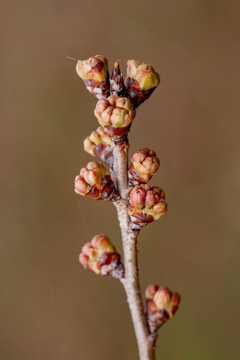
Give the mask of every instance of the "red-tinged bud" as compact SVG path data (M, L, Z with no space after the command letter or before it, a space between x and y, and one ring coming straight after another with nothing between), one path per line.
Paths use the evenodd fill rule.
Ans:
M78 61L76 68L77 73L82 80L83 80L86 87L89 91L99 99L103 99L107 98L110 94L109 86L108 60L104 56L100 55L95 56L83 61Z
M132 121L135 115L135 111L133 109L131 102L128 98L120 97L116 95L111 95L105 100L99 100L96 105L94 113L98 120L101 126L103 126L106 132L112 137L119 136L128 132Z
M111 146L112 140L110 136L105 132L104 128L98 126L97 130L92 132L84 141L84 150L90 154L94 156L97 156L101 158L105 163L111 167L113 166L113 151Z
M124 269L122 263L121 265L120 256L116 251L115 247L112 244L108 237L104 235L100 234L94 237L91 241L83 246L82 251L79 257L79 260L82 265L96 274L103 275L110 275L117 278L122 278L124 275Z
M158 219L164 215L167 210L167 205L165 201L165 194L163 190L157 187L151 187L146 184L140 184L142 185L137 185L131 190L129 198L130 204L128 208L128 212L130 216L131 220L131 225L132 229L138 230L149 223L153 221Z
M145 291L145 297L148 299L153 299L153 298L155 294L158 289L158 286L154 284L150 284L150 286L149 284Z
M160 77L158 73L156 73L152 66L148 64L133 60L128 60L127 65L127 77L125 81L125 85L129 96L133 104L133 107L136 108L149 97L159 84L160 82Z
M132 185L137 185L143 183L147 183L152 177L155 174L159 167L160 161L156 155L154 151L147 148L144 148L137 151L133 154L131 164L129 170L129 184Z
M158 328L174 315L178 308L180 301L180 296L177 292L172 293L167 287L159 286L151 284L147 288L145 293L146 301L146 309L149 328L152 333L156 332Z
M89 162L87 167L80 169L80 175L76 176L75 181L75 192L80 195L84 196L88 196L93 198L97 200L101 200L116 201L120 199L120 195L118 193L116 189L109 173L107 169L100 163L94 162Z
M126 93L126 91L122 74L120 70L119 63L119 61L116 61L114 65L114 69L113 69L110 81L110 86L111 94L120 96L124 97Z
M147 192L147 189L148 191L150 187L147 185L145 186L135 186L131 192L130 195L130 203L135 207L133 208L143 209L145 204L145 200Z
M75 178L75 192L82 195L85 195L88 191L90 187L90 185L86 183L86 181L79 175L78 174Z

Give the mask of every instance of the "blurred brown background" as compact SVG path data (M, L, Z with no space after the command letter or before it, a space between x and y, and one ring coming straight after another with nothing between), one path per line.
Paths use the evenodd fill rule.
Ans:
M108 56L110 69L115 60L119 58L124 75L127 59L132 58L152 64L161 75L161 84L148 101L139 108L130 135L131 153L141 147L154 148L161 160L160 171L150 183L166 189L169 212L163 218L144 229L139 238L141 281L143 290L150 282L166 285L182 294L181 308L174 318L161 329L157 349L157 359L168 360L239 360L239 233L240 170L239 129L240 2L213 0L154 1L132 0L125 1L23 0L19 1L1 1L0 15L1 41L1 179L0 302L0 360L93 360L97 359L138 360L135 338L123 289L116 279L98 277L82 268L78 262L78 255L84 243L98 233L106 233L120 250L120 234L113 205L78 197L73 191L73 181L76 174L92 158L82 149L82 140L99 125L92 112L97 101L85 88L75 72L75 62L67 59L68 56L84 59L96 54Z

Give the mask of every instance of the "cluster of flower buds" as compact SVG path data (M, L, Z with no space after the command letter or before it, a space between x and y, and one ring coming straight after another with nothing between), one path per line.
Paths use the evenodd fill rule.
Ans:
M119 61L115 62L111 77L111 79L109 78L108 65L108 61L103 55L97 55L83 61L79 60L76 67L77 73L84 82L85 85L88 90L99 99L107 99L110 94L128 98L131 100L133 108L135 109L148 98L160 83L160 78L159 74L155 72L152 66L148 64L133 60L128 60L127 65L127 76L124 83L122 74L119 65Z
M107 98L110 94L109 74L108 69L108 60L104 56L100 55L95 56L83 61L79 60L77 64L76 69L78 76L83 80L86 87L89 91L99 99L103 99Z
M131 190L129 199L130 203L128 208L128 212L130 216L131 220L131 225L132 229L138 230L149 223L160 218L166 213L167 209L167 205L165 201L165 194L163 190L155 186L151 187L146 184L140 184L142 185L137 185Z
M88 196L93 198L97 200L102 200L115 201L119 200L120 197L116 190L108 170L100 163L96 162L89 162L87 167L80 169L80 175L75 176L75 192L83 196Z
M109 238L104 235L99 234L94 237L91 241L83 246L79 259L80 263L86 268L90 270L96 274L105 275L110 275L116 278L122 278L124 275L124 269L122 263L121 265L120 256L116 251Z
M154 151L147 148L143 148L135 152L134 153L132 157L131 164L129 170L129 184L132 185L137 185L142 183L146 183L152 178L153 174L155 174L159 167L160 161L155 152Z
M112 168L113 164L113 151L111 146L112 140L110 136L108 136L103 127L98 127L95 132L94 130L84 141L84 150L93 156L97 156L100 158L108 165Z
M130 125L135 115L135 111L133 109L131 101L127 98L121 97L116 95L112 95L105 99L99 100L96 105L94 113L98 120L101 126L103 126L106 132L112 137L119 136L129 131Z
M149 328L152 333L156 332L159 327L163 324L169 319L173 317L179 306L180 300L180 295L176 292L171 292L167 287L159 286L151 284L147 287L145 292L146 302L146 310Z
M125 81L125 85L128 95L132 102L134 109L135 109L143 102L148 98L160 83L160 78L159 74L155 72L152 66L148 64L133 60L128 60L127 65L127 77Z

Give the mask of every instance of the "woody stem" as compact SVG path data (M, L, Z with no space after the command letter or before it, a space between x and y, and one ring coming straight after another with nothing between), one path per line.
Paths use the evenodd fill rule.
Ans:
M139 231L132 230L130 227L130 219L128 213L128 143L119 145L115 145L113 149L114 163L114 171L115 185L119 191L121 196L121 200L115 202L122 236L123 250L124 256L125 276L121 281L124 287L126 293L138 345L139 357L140 360L155 360L155 349L156 335L151 334L149 331L143 305L139 281L137 250L137 240Z

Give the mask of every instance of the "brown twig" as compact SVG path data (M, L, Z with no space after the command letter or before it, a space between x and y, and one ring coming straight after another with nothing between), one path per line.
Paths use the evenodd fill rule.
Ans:
M116 202L115 203L118 215L119 222L121 230L124 256L125 276L121 281L125 289L135 331L137 341L140 360L154 360L156 335L150 334L148 327L143 305L139 281L137 253L137 240L139 231L130 230L130 220L128 214L128 203L127 199L128 189L128 145L115 145L113 150L114 162L115 185L119 191L122 199Z

